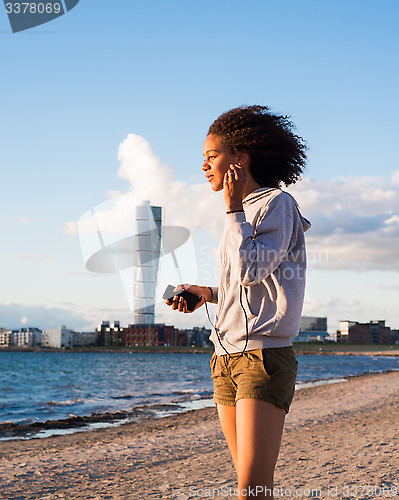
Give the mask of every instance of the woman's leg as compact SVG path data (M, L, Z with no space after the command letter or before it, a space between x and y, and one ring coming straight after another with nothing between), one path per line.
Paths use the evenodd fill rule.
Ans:
M237 471L237 444L236 421L236 407L217 404L218 413L221 426L224 435L227 442L230 453L231 454L236 471Z
M250 486L255 492L258 485L258 493L256 497L253 493L252 497L259 499L263 498L272 499L274 470L279 452L285 417L285 411L268 402L254 399L238 399L236 406L236 436L237 450L236 467L238 479L238 487L240 491L247 490ZM238 498L243 500L252 496L244 494Z

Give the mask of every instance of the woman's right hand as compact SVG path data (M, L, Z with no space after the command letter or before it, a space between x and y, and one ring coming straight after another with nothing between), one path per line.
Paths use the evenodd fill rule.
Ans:
M174 291L177 292L183 290L185 290L199 297L199 301L193 311L187 310L187 304L183 297L177 295L171 300L166 300L165 302L168 306L172 306L172 310L177 310L184 313L192 313L204 304L207 300L208 297L210 302L211 298L211 293L208 287L204 287L196 285L184 284L177 286Z

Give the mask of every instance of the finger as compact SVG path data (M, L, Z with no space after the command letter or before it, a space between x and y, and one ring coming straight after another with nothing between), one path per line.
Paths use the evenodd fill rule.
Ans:
M235 175L233 170L231 169L229 169L226 174L227 180L227 182L231 183L235 178Z
M176 306L179 311L181 311L181 297L179 297L176 302Z
M237 178L241 178L243 177L243 173L245 173L245 171L242 166L236 165L235 164L234 168Z
M244 170L242 166L237 164L231 164L230 167L231 171L235 173L234 174L235 176L239 176Z
M246 173L244 168L240 165L236 165L238 164L232 166L235 173L236 179L242 179L246 178Z
M194 285L187 283L183 283L185 284L180 284L176 286L175 292L182 291L189 291Z
M229 175L228 177L228 173L227 171L224 175L223 182L224 185L227 185L229 178L228 180Z
M178 308L179 297L177 296L176 295L173 299L172 305L172 309L175 310Z
M236 165L231 164L229 170L229 174L230 178L237 179L237 172L235 166Z
M243 179L247 179L247 174L245 170L242 165L236 165L236 171L239 178Z
M185 300L182 298L184 297L180 297L178 304L178 309L180 312L184 312Z

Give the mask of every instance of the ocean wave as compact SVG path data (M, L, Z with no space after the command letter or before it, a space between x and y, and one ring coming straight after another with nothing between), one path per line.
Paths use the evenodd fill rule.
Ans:
M347 379L343 378L334 378L336 379L330 378L332 379L321 379L312 381L304 382L297 382L295 385L295 389L298 390L312 387L316 387L321 385L325 385L338 383L342 383L347 381Z
M61 401L53 401L45 402L44 405L51 406L71 406L82 402L84 401L80 398L74 398L76 399Z

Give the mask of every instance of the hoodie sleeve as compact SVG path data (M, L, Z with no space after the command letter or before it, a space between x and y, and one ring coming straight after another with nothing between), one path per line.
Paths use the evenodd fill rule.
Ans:
M237 258L240 271L239 279L242 285L250 286L260 282L265 279L276 270L288 254L294 228L292 208L285 203L278 203L275 198L270 204L254 231L252 226L246 219L245 213L239 212L226 215L229 234L229 252L235 262Z
M218 302L218 287L210 287L212 290L212 294L213 294L211 303L217 304Z

